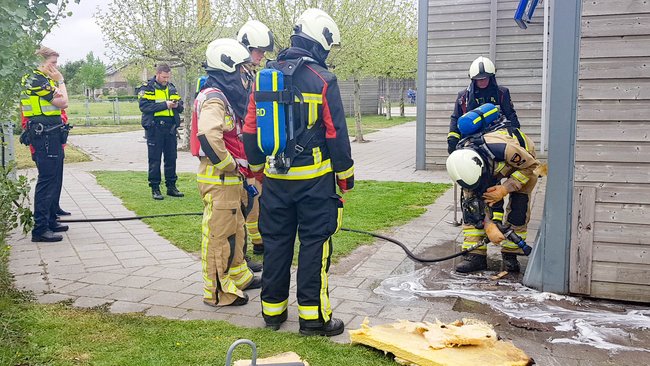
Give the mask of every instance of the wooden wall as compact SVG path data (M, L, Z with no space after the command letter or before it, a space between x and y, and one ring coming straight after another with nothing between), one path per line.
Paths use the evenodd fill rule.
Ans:
M650 2L634 0L583 0L577 132L575 151L575 183L573 211L571 281L570 292L602 298L650 302Z
M497 82L510 89L513 101L524 130L538 146L540 141L541 109L543 8L539 6L534 16L534 21L540 24L531 24L527 30L520 29L513 20L514 14L518 1L498 0L496 12L491 12L491 0L429 0L428 27L426 160L427 169L444 169L447 152L446 138L457 92L469 86L468 70L471 63L478 56L490 56L490 34L494 32L496 52ZM491 29L491 15L496 14L496 27Z

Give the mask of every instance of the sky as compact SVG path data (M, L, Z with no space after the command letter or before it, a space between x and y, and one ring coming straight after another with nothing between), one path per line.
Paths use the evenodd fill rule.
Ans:
M103 61L110 64L109 59L106 55L107 51L101 30L95 22L93 15L96 13L98 6L105 8L107 1L103 0L81 0L79 5L71 1L66 10L73 12L73 16L62 20L46 37L42 44L55 50L60 54L59 63L62 64L68 61L73 61L85 58L86 54L91 51Z

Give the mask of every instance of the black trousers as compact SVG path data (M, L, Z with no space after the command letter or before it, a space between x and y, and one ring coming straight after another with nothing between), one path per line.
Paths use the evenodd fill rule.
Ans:
M34 220L35 224L31 234L35 235L42 235L44 232L57 225L56 218L56 213L59 207L59 201L62 188L63 170L63 164L64 156L60 132L51 134L36 136L32 136L32 144L35 150L33 157L37 167L38 175L34 199Z
M176 169L177 151L177 141L175 124L166 122L162 124L157 121L155 125L145 130L148 150L148 176L149 186L153 188L159 188L161 181L161 175L160 168L162 156L164 155L164 167L165 185L168 187L175 186L177 179Z
M264 270L262 274L262 290L261 295L264 319L268 322L273 322L286 310L290 284L290 272L297 232L300 241L297 274L297 294L300 325L313 326L321 325L332 317L329 299L327 273L329 269L332 246L331 236L338 230L342 209L342 203L335 190L335 182L333 173L329 173L324 176L307 180L281 180L264 178L264 191L260 199L260 212L259 227L265 247L264 254Z

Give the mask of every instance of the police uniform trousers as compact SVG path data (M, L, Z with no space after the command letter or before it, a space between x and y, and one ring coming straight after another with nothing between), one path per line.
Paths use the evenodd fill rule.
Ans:
M38 236L52 228L57 226L56 215L59 205L59 201L62 188L63 168L63 162L64 156L62 144L62 135L58 129L50 133L39 135L31 134L32 144L35 150L33 157L37 167L38 175L35 191L34 202L34 227L31 234Z
M164 156L164 169L165 183L167 187L175 186L177 179L176 169L177 151L177 147L176 128L175 123L171 117L168 119L156 119L154 126L147 128L145 132L148 150L148 179L150 187L159 187L161 182L161 157Z
M264 270L262 274L262 290L261 294L263 315L266 322L272 323L287 311L290 282L290 272L297 232L299 241L297 280L297 295L299 319L302 326L318 326L330 321L332 313L328 289L328 272L332 250L332 235L336 233L340 227L343 205L335 190L334 174L330 172L323 176L305 180L283 180L266 177L264 181L264 193L260 199L260 216L259 225L264 245Z
M241 208L241 200L243 188L241 182L226 182L221 184L201 183L199 178L199 190L203 199L204 209L202 223L202 238L201 247L202 269L204 284L203 298L205 302L216 305L229 305L239 297L244 297L243 289L247 287L253 279L253 274L248 267L244 258L243 251L245 240L244 218ZM239 178L231 177L226 177L230 180Z
M263 245L262 237L259 231L258 223L259 215L259 199L262 193L262 183L254 178L249 178L248 183L255 186L258 191L258 195L253 198L253 203L252 207L250 211L246 217L246 225L247 233L253 245Z
M506 224L511 225L514 232L526 242L527 236L527 226L530 216L530 198L537 181L537 177L533 176L529 180L522 188L519 192L513 192L508 195L508 204L506 210L506 218L502 221ZM463 250L467 249L484 239L486 234L484 229L479 229L472 225L463 224L463 234L464 238L462 246ZM502 253L508 253L523 254L523 252L516 243L506 239L500 243ZM483 255L487 255L487 246L483 245L477 249L472 251L471 253ZM494 205L503 207L503 201ZM467 190L463 194L471 194Z

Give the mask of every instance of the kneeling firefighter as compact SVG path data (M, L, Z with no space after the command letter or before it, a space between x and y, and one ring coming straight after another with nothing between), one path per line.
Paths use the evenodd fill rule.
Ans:
M241 69L243 64L250 61L249 51L234 39L217 39L209 44L206 52L208 77L205 86L197 96L194 106L191 145L192 154L200 158L199 171L197 175L198 186L203 199L204 207L202 230L202 263L204 283L204 302L209 305L245 305L249 298L242 290L261 287L261 280L253 275L244 258L243 250L245 239L244 218L241 206L242 196L246 195L243 186L245 175L249 175L242 142L240 136L247 92L241 77Z
M535 157L535 150L533 142L519 130L514 134L508 120L501 116L496 106L487 103L463 115L458 121L458 128L462 137L457 150L451 153L446 162L447 170L451 178L463 188L461 202L463 213L463 229L464 239L462 248L467 249L482 241L486 234L492 243L501 245L503 264L507 272L518 272L520 268L516 255L525 253L517 244L505 238L501 228L508 224L524 241L527 236L527 226L529 218L530 196L537 181L537 176L534 171L540 163ZM456 271L463 273L478 271L487 269L487 247L483 245L465 255L464 261L457 265ZM503 198L509 195L507 214L504 221Z
M340 228L343 204L341 198L336 192L336 183L343 194L353 188L354 180L350 145L342 102L336 77L327 68L325 61L332 46L340 44L340 33L336 24L329 15L319 9L308 9L298 19L291 37L291 47L279 53L277 61L267 63L267 68L257 72L254 90L250 96L244 129L244 140L247 156L253 170L265 169L264 192L260 199L260 216L259 227L264 243L264 267L261 293L263 316L268 328L277 330L287 318L291 266L297 232L300 240L297 275L297 294L300 334L334 336L344 332L344 322L333 317L328 292L328 272L332 250L332 237Z

